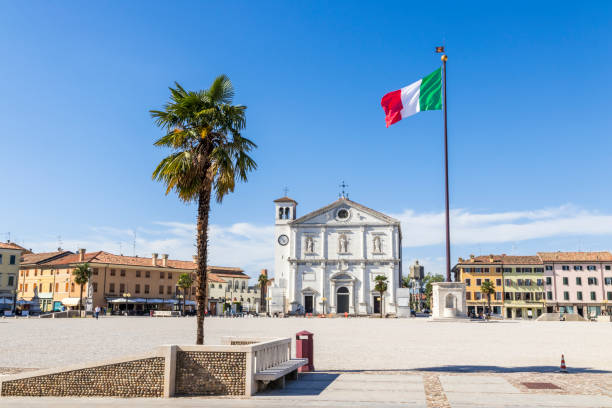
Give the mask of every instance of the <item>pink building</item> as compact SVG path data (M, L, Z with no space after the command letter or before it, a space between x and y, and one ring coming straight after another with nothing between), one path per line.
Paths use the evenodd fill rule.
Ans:
M612 315L612 253L605 251L601 252L539 252L538 256L543 260L544 269L547 312L577 313L585 317L604 314Z

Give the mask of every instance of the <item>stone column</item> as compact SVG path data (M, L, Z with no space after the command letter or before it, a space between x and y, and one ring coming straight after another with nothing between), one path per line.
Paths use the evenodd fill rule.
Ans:
M361 261L360 266L360 278L359 297L358 314L367 314L367 302L365 298L366 290L366 285L370 284L367 279L366 270L366 263Z

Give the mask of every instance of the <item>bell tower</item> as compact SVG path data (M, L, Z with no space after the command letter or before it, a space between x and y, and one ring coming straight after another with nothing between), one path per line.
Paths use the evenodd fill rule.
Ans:
M275 208L275 240L274 244L275 248L275 267L274 271L275 281L275 285L282 288L286 288L289 279L290 267L289 259L291 255L291 249L294 248L295 243L291 242L292 236L290 223L296 219L296 208L298 203L285 195L284 197L274 200Z

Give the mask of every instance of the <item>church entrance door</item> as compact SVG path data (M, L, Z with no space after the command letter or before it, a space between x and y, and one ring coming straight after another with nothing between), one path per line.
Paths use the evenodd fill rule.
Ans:
M381 300L380 295L375 295L374 297L373 308L373 312L374 314L378 314L382 311L380 310L381 304Z
M311 295L305 295L304 299L305 313L313 313L313 296Z
M345 287L340 287L337 291L337 312L338 314L342 313L348 313L349 311L349 290Z

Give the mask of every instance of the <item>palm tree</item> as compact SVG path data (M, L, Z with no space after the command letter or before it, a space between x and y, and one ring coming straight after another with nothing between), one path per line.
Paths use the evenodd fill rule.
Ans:
M257 146L240 134L245 127L245 106L231 104L235 89L227 76L221 75L215 79L209 89L197 91L187 91L176 82L174 88L170 87L170 100L161 111L152 110L151 114L156 124L167 132L154 145L172 149L172 153L161 161L153 172L152 178L165 184L167 194L173 190L183 202L197 202L197 248L198 252L196 276L197 297L197 325L196 344L204 344L204 321L206 302L206 286L208 230L211 195L214 191L217 202L221 202L228 193L233 192L237 181L247 181L247 174L256 168L256 162L247 154Z
M182 314L183 316L185 313L185 301L187 293L187 291L193 284L193 280L190 273L182 273L179 277L177 282L177 286L183 290Z
M482 283L481 288L481 292L487 296L488 310L489 315L491 312L491 295L496 293L496 289L494 285L493 285L492 281L486 280Z
M386 293L387 287L387 277L383 275L377 275L375 278L375 291L379 292L380 296L380 311L381 319L383 316L383 306L384 304L383 299L383 295L385 291Z
M81 318L83 285L87 284L91 276L91 271L88 263L78 265L73 271L72 275L73 273L75 283L80 285L80 289L79 314Z
M266 309L265 305L265 301L266 297L267 287L269 280L266 273L261 273L258 279L258 284L260 287L260 303L262 310Z

